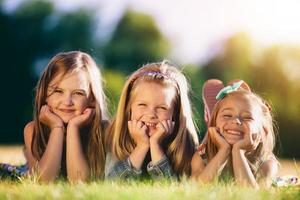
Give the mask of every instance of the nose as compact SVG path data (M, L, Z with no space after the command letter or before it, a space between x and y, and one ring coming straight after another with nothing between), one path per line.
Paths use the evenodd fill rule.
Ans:
M234 117L233 119L233 123L235 123L239 125L242 125L242 119L241 118L237 116L238 117Z
M149 110L148 108L145 114L145 115L151 119L156 118L157 114L156 116L156 112L155 108L149 108Z
M64 104L68 106L73 105L73 101L72 96L71 94L65 94L63 102L64 102Z

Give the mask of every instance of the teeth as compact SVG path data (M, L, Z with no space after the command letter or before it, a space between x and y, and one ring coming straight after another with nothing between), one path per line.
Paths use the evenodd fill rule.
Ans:
M227 130L227 133L235 135L242 135L240 131L231 130Z
M156 127L156 124L152 123L144 123L149 127Z

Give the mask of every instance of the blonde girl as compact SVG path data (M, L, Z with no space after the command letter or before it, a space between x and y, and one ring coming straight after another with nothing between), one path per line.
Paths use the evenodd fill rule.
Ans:
M109 129L107 142L108 152L106 161L105 174L106 178L110 179L117 178L123 179L140 177L142 175L149 175L155 179L177 177L183 175L189 175L191 170L190 163L198 141L196 132L192 117L191 109L188 96L188 88L186 79L182 73L167 62L166 61L159 63L153 63L145 65L131 75L127 80L123 88L118 106L116 118L113 121Z
M232 176L239 185L250 185L258 188L260 184L267 187L271 185L272 179L276 175L278 168L278 163L273 153L275 143L275 139L273 127L273 121L270 106L259 96L248 90L241 88L243 81L239 81L222 89L217 96L218 101L214 108L209 126L207 142L205 152L198 152L194 154L192 162L192 177L202 182L211 182L220 175L226 173Z
M34 108L33 121L29 122L24 129L25 153L29 166L30 171L38 174L39 179L43 181L51 181L55 179L59 176L66 177L71 181L83 181L92 176L102 177L104 173L105 152L104 151L104 132L106 116L105 96L102 87L101 75L95 62L88 54L78 51L72 51L70 52L60 53L53 57L43 72L37 84Z

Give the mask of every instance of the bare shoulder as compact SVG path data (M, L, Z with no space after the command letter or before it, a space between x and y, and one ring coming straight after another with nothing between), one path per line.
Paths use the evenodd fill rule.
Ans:
M31 144L33 134L34 128L34 122L32 121L28 123L27 123L24 129L24 138L25 144L27 147L27 144Z
M273 159L269 159L265 161L264 161L260 168L260 171L263 176L273 177L276 176L276 175L278 171L278 166L279 164L277 160Z

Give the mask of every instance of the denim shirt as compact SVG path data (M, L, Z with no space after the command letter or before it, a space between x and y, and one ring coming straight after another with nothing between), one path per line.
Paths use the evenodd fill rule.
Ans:
M136 179L142 176L142 171L141 169L137 169L133 166L132 165L130 160L129 157L119 161L113 158L111 153L106 154L105 171L105 179L121 179L123 180ZM151 178L155 180L169 179L173 179L177 180L178 178L177 176L173 171L171 166L169 160L166 155L164 155L161 160L160 160L154 164L151 163L153 162L149 162L147 166L147 171Z

